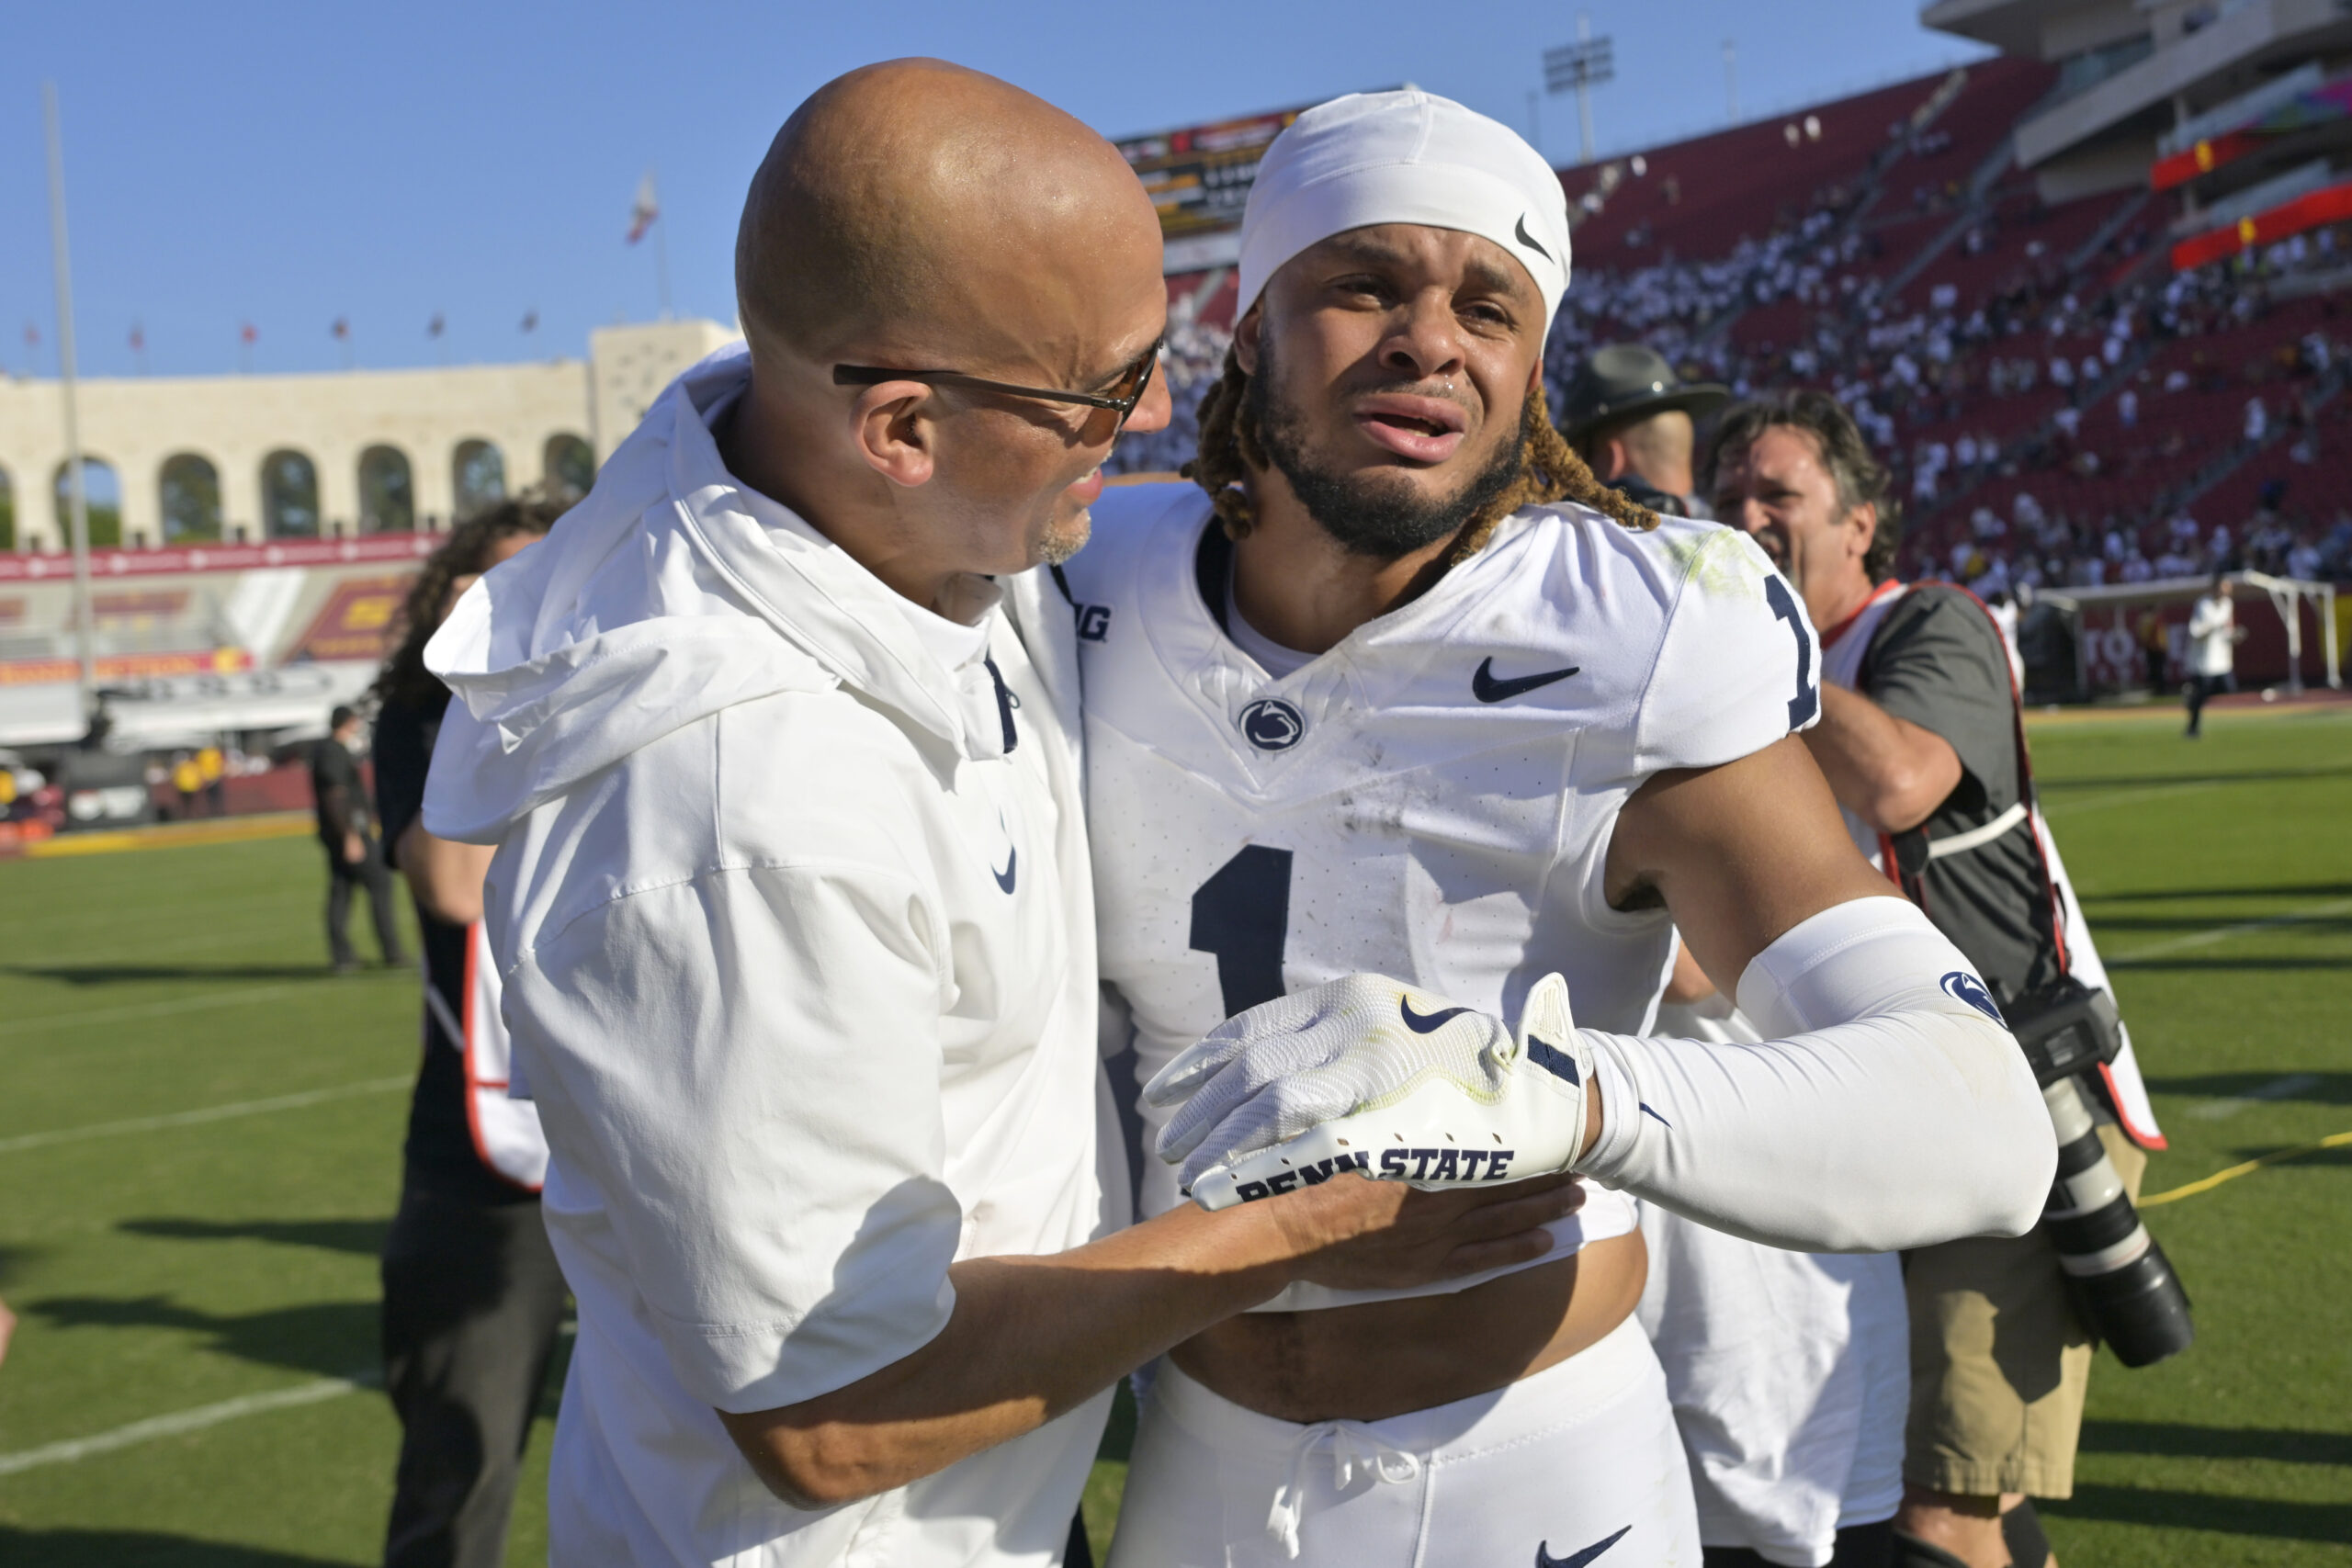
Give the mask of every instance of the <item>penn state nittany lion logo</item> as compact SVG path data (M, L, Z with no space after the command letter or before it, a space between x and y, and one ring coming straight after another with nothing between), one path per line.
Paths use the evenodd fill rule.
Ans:
M1264 751L1274 752L1289 750L1301 740L1306 728L1303 714L1295 705L1281 698L1257 699L1242 710L1238 719L1240 730L1254 747Z
M1984 984L1974 976L1964 971L1951 971L1941 976L1940 987L1947 994L1978 1010L2006 1028L2006 1021Z

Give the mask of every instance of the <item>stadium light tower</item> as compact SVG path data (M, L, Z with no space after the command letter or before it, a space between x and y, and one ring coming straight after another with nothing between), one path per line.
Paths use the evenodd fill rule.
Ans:
M78 434L77 372L60 121L55 85L43 83L43 99L59 335L61 381L67 454L70 545L72 552L77 657L83 709L85 716L95 713L96 675L91 594L85 470Z
M1577 100L1581 137L1581 163L1591 164L1595 155L1594 139L1589 94L1591 88L1613 79L1613 45L1611 36L1591 37L1589 13L1578 13L1577 43L1546 50L1544 56L1546 91L1555 96L1573 90Z

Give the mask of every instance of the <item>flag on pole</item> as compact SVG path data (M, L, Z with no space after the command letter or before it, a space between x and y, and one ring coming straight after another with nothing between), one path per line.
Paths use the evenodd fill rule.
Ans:
M144 347L143 324L135 321L130 329L129 336L129 345L134 354L142 352Z
M626 237L626 243L634 244L640 241L659 217L659 206L653 172L649 169L642 177L633 202L630 227Z
M522 320L520 328L521 332L526 334L534 333L538 325L538 317L536 310L526 310Z
M41 338L37 325L28 321L24 328L24 340L28 348L36 349L40 345Z
M331 335L337 341L347 340L350 334L349 323L346 317L337 317L331 326Z
M430 319L427 329L428 338L436 339L442 336L445 329L445 319L442 313L436 311Z
M241 326L240 339L243 344L249 346L257 341L257 328L248 321Z

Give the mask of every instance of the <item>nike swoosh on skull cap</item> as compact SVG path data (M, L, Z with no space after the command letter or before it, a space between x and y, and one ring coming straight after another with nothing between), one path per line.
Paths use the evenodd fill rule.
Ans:
M1519 242L1541 254L1548 261L1554 259L1547 249L1530 234L1523 213L1515 229L1515 237Z

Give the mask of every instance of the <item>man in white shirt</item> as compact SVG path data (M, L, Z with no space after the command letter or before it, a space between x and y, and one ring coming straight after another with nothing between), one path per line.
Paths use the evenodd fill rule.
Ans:
M2233 587L2223 572L2214 572L2208 593L2195 602L2188 629L2191 681L2187 694L2188 722L2185 738L2201 739L2201 712L2211 696L2233 688L2234 644L2242 635L2234 623Z
M1034 570L1083 544L1104 460L1123 423L1163 424L1169 406L1152 374L1166 314L1156 212L1116 151L1061 111L990 77L920 60L857 71L821 89L787 121L754 180L738 241L738 288L750 345L717 353L670 388L546 543L484 577L432 642L427 663L453 691L424 813L435 835L498 845L483 898L521 1084L535 1097L550 1148L543 1210L580 1317L552 1461L550 1558L559 1563L977 1568L1059 1562L1115 1378L1182 1337L1295 1283L1400 1284L1540 1256L1577 1196L1565 1181L1520 1187L1490 1203L1336 1180L1244 1216L1184 1213L1127 1230L1097 1057L1093 919L1067 611Z

